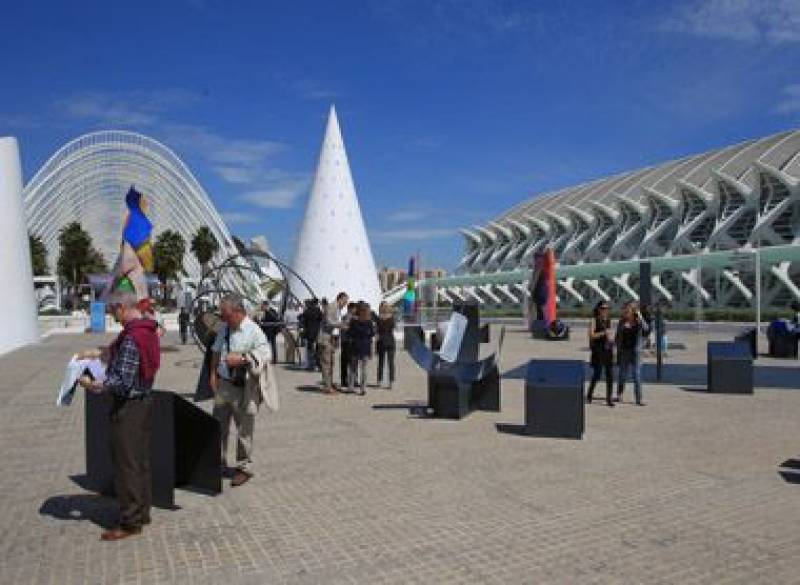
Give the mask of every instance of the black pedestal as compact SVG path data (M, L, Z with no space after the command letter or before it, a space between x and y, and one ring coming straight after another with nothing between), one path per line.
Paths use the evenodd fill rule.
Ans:
M753 360L758 357L757 348L757 333L756 328L748 328L739 333L733 341L747 344L750 349Z
M526 375L525 410L525 434L537 436L581 439L584 432L584 362L577 360L530 360Z
M153 429L151 439L151 457L153 502L156 506L169 508L174 507L174 487L187 487L214 494L222 492L220 430L218 421L191 403L171 392L165 391L153 391ZM112 495L114 474L111 456L109 415L113 400L112 396L106 393L100 395L87 392L85 404L85 427L86 471L89 488L103 494Z
M708 342L707 351L707 388L709 392L753 394L753 364L750 345L742 342Z
M433 416L439 418L460 419L465 417L471 412L470 403L470 385L458 382L450 372L435 372L428 375L428 406L432 411Z
M782 334L773 335L769 340L769 353L770 357L783 358L798 358L798 338L794 333L788 334Z

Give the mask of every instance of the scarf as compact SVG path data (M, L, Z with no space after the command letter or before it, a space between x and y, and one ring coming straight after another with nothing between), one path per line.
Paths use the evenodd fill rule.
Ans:
M126 323L123 329L110 347L110 361L114 360L120 346L125 337L130 336L136 345L140 355L139 372L140 383L146 387L151 387L160 366L160 342L156 332L158 324L150 319L135 319Z

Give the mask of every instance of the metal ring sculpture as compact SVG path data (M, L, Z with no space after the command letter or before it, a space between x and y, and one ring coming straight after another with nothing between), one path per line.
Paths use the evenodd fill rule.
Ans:
M190 315L194 315L193 336L198 347L205 352L221 319L218 307L214 301L220 299L227 294L235 292L257 307L264 299L260 298L261 290L257 291L258 297L252 289L247 290L247 285L253 281L244 277L244 272L253 273L263 281L280 282L266 274L256 262L256 258L264 258L274 263L281 274L283 294L278 310L280 320L275 326L286 335L291 335L284 317L290 302L299 305L304 300L292 291L289 285L288 275L295 277L305 288L308 294L305 298L318 298L303 277L286 264L267 251L248 249L234 238L240 253L232 256L205 272L199 283L189 308ZM239 284L235 288L228 283Z

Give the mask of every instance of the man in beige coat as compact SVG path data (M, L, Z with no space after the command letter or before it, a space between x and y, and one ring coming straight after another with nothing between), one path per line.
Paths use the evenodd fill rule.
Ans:
M231 487L241 486L253 476L252 463L253 436L256 413L263 402L270 411L278 410L277 389L271 363L271 350L264 334L260 327L247 316L243 300L238 294L229 294L222 299L220 307L224 324L219 330L212 349L213 353L211 362L209 384L215 395L213 413L221 425L222 465L227 467L228 440L231 418L237 429L236 470L231 481Z
M341 312L348 303L348 295L341 291L337 296L335 302L328 304L324 311L322 325L318 340L318 348L323 381L323 393L332 395L336 393L333 381L333 370L335 361L336 348L340 331L347 324L343 323Z

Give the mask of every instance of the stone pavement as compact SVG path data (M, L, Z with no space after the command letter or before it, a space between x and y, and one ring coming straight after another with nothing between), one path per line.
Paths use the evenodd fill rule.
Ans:
M705 335L676 332L670 340L686 343L686 349L671 351L665 384L646 383L644 409L626 404L612 410L598 403L587 407L587 433L583 441L523 437L512 431L523 419L523 364L532 356L585 357L585 331L576 331L570 343L532 341L512 326L503 355L503 412L477 413L460 422L415 418L405 406L426 399L425 378L403 353L399 354L400 381L394 391L369 389L366 398L346 395L330 398L316 392L317 376L280 367L282 410L258 416L256 432L256 477L247 485L213 497L177 490L178 511L154 510L153 523L142 536L117 543L99 543L100 524L114 521L113 501L84 492L72 478L83 473L83 397L68 408L56 409L54 402L63 366L72 351L100 342L98 336L57 336L0 358L0 449L3 465L0 494L0 583L414 583L800 583L800 485L785 482L777 472L780 462L800 455L800 374L796 362L760 359L755 396L711 395L694 391L704 383ZM165 352L158 387L191 393L200 356L195 347Z

